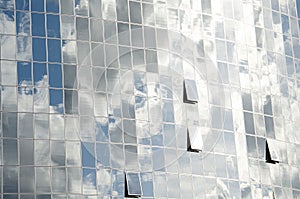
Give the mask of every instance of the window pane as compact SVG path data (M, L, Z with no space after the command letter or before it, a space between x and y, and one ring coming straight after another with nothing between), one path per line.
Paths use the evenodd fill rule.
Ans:
M46 41L45 39L37 38L33 38L33 60L36 61L44 61L45 63L46 59ZM37 26L39 26L38 24Z
M59 11L59 1L57 0L46 0L46 11L49 12L58 13Z
M200 99L198 99L198 94L196 84L194 80L184 80L184 86L185 101L183 102L190 103L198 103L196 102Z
M140 178L139 174L135 173L127 173L126 175L126 179L128 195L131 196L137 196L142 195L141 189Z
M8 193L18 193L18 171L17 167L10 166L8 167L4 167L3 170L3 192Z
M60 40L47 39L49 40L47 40L48 44L47 42L48 48L48 62L55 62L60 63L61 61L61 45Z
M34 191L34 178L35 180L34 171L34 167L21 167L20 170L20 192L25 193L33 193Z
M3 141L3 161L4 165L17 165L18 163L18 145L17 140L13 140L5 139Z
M60 19L58 15L47 15L47 36L50 37L56 38L60 38Z
M45 18L44 14L42 14L32 13L31 17L32 21L32 27L31 25L32 31L32 36L45 36Z
M51 191L50 186L51 179L50 178L50 168L48 167L36 167L36 192L39 193L43 192L44 193L49 193Z
M269 147L270 156L271 160L276 161L282 161L282 158L280 156L280 151L279 147L280 145L279 141L277 141L273 139L267 139L268 149Z
M201 130L198 126L191 126L188 128L189 142L190 143L188 143L191 150L201 151L203 148L203 141L202 137Z
M19 141L20 147L20 164L23 165L34 165L34 144L33 140L26 139L26 140L23 139Z

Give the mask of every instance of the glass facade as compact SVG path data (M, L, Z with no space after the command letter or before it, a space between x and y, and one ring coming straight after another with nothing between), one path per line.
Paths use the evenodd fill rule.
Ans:
M300 134L298 130L300 122L300 53L299 26L300 1L295 0L74 0L0 0L0 88L1 101L0 112L0 199L61 199L140 198L147 199L158 198L191 199L230 198L234 199L267 198L273 199L300 198Z

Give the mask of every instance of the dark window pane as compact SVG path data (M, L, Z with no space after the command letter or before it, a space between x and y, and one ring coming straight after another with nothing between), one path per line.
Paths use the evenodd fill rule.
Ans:
M44 0L31 0L31 10L34 11L44 12Z
M242 95L243 109L243 110L252 111L252 103L251 94L247 93L243 93Z
M63 103L63 92L62 90L58 90L50 89L50 104L51 106L55 106Z
M59 13L59 0L46 0L46 11L48 12Z
M244 112L244 119L245 129L246 133L250 134L254 134L255 130L254 129L253 114L252 113Z
M266 98L264 102L264 114L270 115L274 114L272 112L272 103L271 96L267 95L269 96L266 96Z
M33 76L34 84L37 86L42 86L41 81L42 80L47 78L47 71L46 64L40 63L34 63L33 66Z
M46 60L46 43L45 39L37 38L33 38L33 60L36 61L41 61L45 62Z
M57 64L50 64L48 65L49 75L49 81L50 87L57 88L62 88L62 72L61 65Z
M19 10L27 10L28 12L29 8L29 0L15 0L16 9Z
M32 27L31 25L32 31L32 36L45 36L45 18L44 14L42 14L32 13L31 15L32 23Z
M19 62L17 63L18 69L17 67L18 80L18 84L22 86L22 84L28 85L32 85L31 67L31 63L23 62Z
M3 113L2 116L3 117L2 119L3 137L17 138L17 113Z
M20 164L23 165L34 165L34 150L33 146L34 146L33 140L29 140L25 139L26 140L20 140L19 145L20 143Z
M6 193L18 193L18 169L19 168L10 166L8 167L3 167L3 192ZM6 198L5 196L4 198Z
M56 40L48 39L48 62L55 62L60 63L61 61L61 44L60 40Z
M68 65L64 65L64 88L68 88L70 89L74 88L75 90L77 87L77 80L76 82L77 74L77 70L76 66Z
M47 15L47 36L49 37L60 38L60 20L58 15Z
M264 116L266 117L264 117L265 121L265 125L266 129L267 137L271 138L275 138L274 124L273 117Z
M4 165L18 165L18 145L17 140L4 139L3 142L3 161Z
M126 22L130 21L128 19L128 1L126 0L116 0L117 8L117 20L120 21Z
M34 167L21 167L20 170L20 192L25 193L33 193L34 191L34 178L35 180L34 171Z

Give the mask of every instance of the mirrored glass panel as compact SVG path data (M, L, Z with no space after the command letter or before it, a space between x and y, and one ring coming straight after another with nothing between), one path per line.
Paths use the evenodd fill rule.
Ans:
M187 103L193 103L191 104L197 103L199 99L198 97L198 93L196 85L196 82L193 80L186 79L185 81L184 79L184 102Z
M188 138L187 143L188 151L195 152L197 152L202 151L203 147L203 140L200 127L195 126L189 126L188 129Z
M265 156L267 164L268 163L277 163L283 160L282 159L280 156L279 142L273 139L267 139L266 142L266 156Z
M137 173L126 173L126 177L125 178L126 182L125 193L125 197L138 196L139 196L143 195L141 190L140 175Z

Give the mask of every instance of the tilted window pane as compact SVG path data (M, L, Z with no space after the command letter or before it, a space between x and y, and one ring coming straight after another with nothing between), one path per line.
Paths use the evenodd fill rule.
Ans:
M272 139L267 139L266 150L266 161L272 163L274 163L282 161L282 158L280 156L279 141Z
M188 150L194 152L202 151L203 147L203 142L202 135L200 130L202 130L197 126L191 126L189 127L188 128Z
M190 80L186 79L185 81L184 79L184 102L187 103L197 103L198 99L199 101L197 88L196 86L196 82L194 80Z
M126 191L128 192L124 194L128 194L125 196L138 196L142 195L140 179L140 175L137 173L126 173Z

